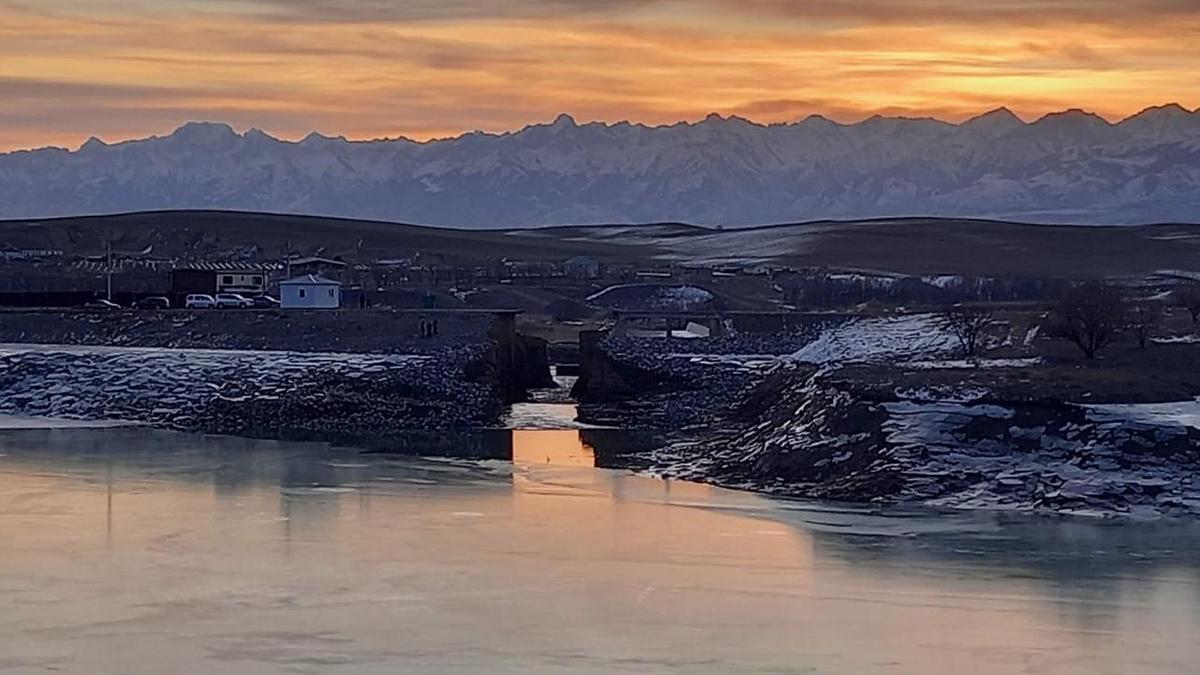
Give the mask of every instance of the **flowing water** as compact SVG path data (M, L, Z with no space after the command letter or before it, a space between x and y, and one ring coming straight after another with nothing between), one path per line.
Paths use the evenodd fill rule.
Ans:
M1200 528L1185 524L1114 524L994 516L864 511L766 500L752 495L595 469L577 430L514 432L514 461L436 460L370 455L325 446L184 435L138 428L65 428L8 421L0 435L0 673L139 673L654 672L787 672L936 675L1038 673L1061 675L1197 673L1200 654Z

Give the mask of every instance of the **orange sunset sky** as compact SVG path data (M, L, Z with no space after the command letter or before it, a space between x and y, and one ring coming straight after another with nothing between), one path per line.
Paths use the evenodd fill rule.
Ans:
M187 120L214 120L294 139L314 130L358 139L401 135L424 139L475 130L503 131L568 112L581 121L626 119L653 124L698 119L713 111L765 122L798 120L815 113L850 123L875 113L934 116L955 121L1004 104L1027 119L1055 110L1080 106L1115 120L1149 106L1176 101L1191 109L1200 103L1200 0L823 0L815 2L767 0L410 0L0 0L0 150L52 145L75 147L92 134L110 141L168 132Z

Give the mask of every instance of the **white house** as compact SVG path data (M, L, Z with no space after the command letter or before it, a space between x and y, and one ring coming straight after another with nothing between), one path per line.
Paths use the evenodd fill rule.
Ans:
M285 309L338 309L341 305L341 284L337 281L310 274L280 282L280 306Z

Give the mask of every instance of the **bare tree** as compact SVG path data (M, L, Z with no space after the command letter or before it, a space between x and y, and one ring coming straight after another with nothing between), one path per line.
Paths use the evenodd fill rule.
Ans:
M1162 309L1157 303L1149 302L1141 302L1129 308L1127 325L1128 329L1135 337L1141 349L1145 349L1153 332L1162 321Z
M993 317L991 312L982 308L959 305L955 305L943 312L942 319L944 325L955 337L961 346L966 358L972 358L977 354L981 340L987 328L991 324Z
M1200 322L1200 284L1196 283L1192 283L1181 287L1175 290L1172 295L1177 305L1185 308L1191 315L1193 323Z
M1070 288L1060 300L1056 311L1059 321L1055 332L1062 338L1076 345L1088 359L1094 358L1098 352L1113 341L1124 324L1127 312L1126 301L1120 289L1100 282L1089 282Z

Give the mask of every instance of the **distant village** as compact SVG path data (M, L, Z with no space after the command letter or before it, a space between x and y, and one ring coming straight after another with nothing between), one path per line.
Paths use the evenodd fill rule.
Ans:
M584 304L592 298L645 309L629 288L694 285L700 289L738 278L757 278L756 291L769 287L772 276L790 272L780 267L716 268L607 262L583 255L557 260L497 260L460 262L414 253L405 257L353 260L338 256L292 254L275 260L192 260L156 256L153 250L79 255L60 250L0 248L0 306L62 308L223 308L344 309L384 307L411 309L451 308L470 305L469 298L490 289L510 287L543 289ZM532 303L538 309L561 303L544 297ZM693 293L690 299L709 304L715 296ZM685 303L680 309L696 308Z
M542 318L547 326L612 320L614 312L781 312L839 310L867 303L926 306L960 302L1019 302L1057 297L1071 281L1025 278L902 277L832 269L793 269L778 265L708 267L650 261L612 261L580 254L560 260L470 259L413 251L401 256L369 258L296 251L278 257L234 255L225 260L158 255L152 246L136 251L107 250L78 253L53 249L24 249L0 246L0 308L179 309L281 309L288 310L383 309L516 309ZM1131 280L1145 298L1197 280L1183 273L1164 272L1151 278ZM643 317L638 322L681 331L694 322L680 318L661 320Z
M676 275L669 269L639 269L633 265L604 265L590 257L578 256L559 262L497 260L487 265L427 264L419 256L351 262L339 256L291 255L275 261L190 261L155 256L151 250L134 253L107 253L99 255L72 255L62 250L0 248L0 307L72 307L102 301L130 308L149 301L154 309L213 306L312 309L332 309L379 306L413 307L412 289L429 290L416 303L428 309L438 305L436 288L461 296L480 285L546 285L569 286L608 280L615 282L670 279ZM246 301L244 305L218 303L217 298L235 298Z

